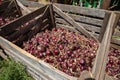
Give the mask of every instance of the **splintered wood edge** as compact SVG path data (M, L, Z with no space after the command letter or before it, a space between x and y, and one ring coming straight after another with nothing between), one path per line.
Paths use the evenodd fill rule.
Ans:
M55 68L49 64L35 57L29 53L19 47L7 40L0 36L0 41L2 41L6 44L12 47L13 48L14 48L22 54L23 54L28 57L33 59L43 65L50 69L63 76L69 80L77 80L78 78L70 76L59 70ZM7 51L11 50L6 46L2 44L4 43L0 43L0 46L4 49L9 50Z

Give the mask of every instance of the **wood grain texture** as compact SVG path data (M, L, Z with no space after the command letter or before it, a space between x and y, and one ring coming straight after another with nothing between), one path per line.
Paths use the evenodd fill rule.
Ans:
M33 21L29 21L29 24L26 26L25 26L11 35L8 36L10 37L6 38L11 41L15 40L17 38L22 35L23 35L30 30L31 30L31 28L35 27L36 24L39 23L38 28L40 24L41 25L40 23L44 21L44 19L48 18L49 14L49 9L47 7L46 9L43 13L45 14L42 15L37 17L37 20L34 19ZM43 23L46 24L50 24L47 22ZM40 20L42 21L39 21Z
M8 51L7 54L11 55L9 56L13 55L17 58L23 63L27 66L32 67L32 69L34 69L37 73L38 71L39 75L42 75L49 80L77 80L77 78L69 76L63 72L60 71L50 65L39 59L33 56L22 49L13 44L5 39L1 37L0 38L0 44L2 48Z
M77 23L70 17L64 13L58 8L54 5L53 6L55 13L62 17L62 18L75 28L79 31L81 32L79 33L81 33L88 37L88 38L92 38L96 40L96 41L98 40L85 29L82 27L84 26L82 26Z
M98 50L98 54L96 55L95 64L93 68L92 73L94 76L96 80L104 80L105 74L105 70L107 61L108 53L110 45L110 41L112 36L113 27L115 22L116 16L113 12L111 15L108 23L106 29L104 36L99 49Z
M13 30L14 30L17 28L21 25L38 16L38 15L42 14L44 10L46 9L47 6L44 6L45 7L39 8L39 9L33 12L32 12L30 14L23 16L3 26L0 28L0 34L1 36L4 36L8 34ZM18 24L16 25L16 24ZM18 25L18 26L17 26Z
M95 17L104 18L105 14L105 10L96 9L90 8L86 8L78 6L74 6L61 4L54 3L54 5L55 5L63 11L75 13L86 15ZM93 14L94 14L94 15L93 16Z
M101 42L103 38L107 25L111 14L111 12L106 12L105 15L105 17L103 21L103 25L102 25L100 33L99 40Z
M81 25L86 29L92 32L94 32L92 31L96 32L100 33L100 27L98 27L91 25L78 22L76 22L80 25ZM60 18L56 18L56 23L64 24L69 25L71 25L64 20L65 19Z

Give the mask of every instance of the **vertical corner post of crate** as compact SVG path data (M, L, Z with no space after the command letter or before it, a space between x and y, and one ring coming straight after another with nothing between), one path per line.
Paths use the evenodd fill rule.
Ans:
M105 12L105 16L103 20L103 24L101 28L100 33L98 40L101 42L103 38L107 25L111 14L111 12L107 11Z
M110 46L110 44L111 40L114 27L116 19L117 16L113 13L115 12L112 12L109 19L108 20L108 24L106 24L106 30L104 31L103 38L101 42L100 46L97 53L95 61L95 64L93 68L92 73L94 76L96 80L104 80L105 76L105 71L107 60L108 55L109 51L108 53Z
M50 17L49 15L50 24L50 28L56 27L55 20L54 12L53 8L53 4L49 4L49 11Z

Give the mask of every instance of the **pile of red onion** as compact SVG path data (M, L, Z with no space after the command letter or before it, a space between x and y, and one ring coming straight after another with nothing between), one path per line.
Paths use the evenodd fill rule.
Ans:
M120 80L120 51L119 50L114 48L110 48L109 54L108 57L108 62L106 67L106 71L108 75L113 76L116 78L118 78Z
M93 62L95 58L97 49L98 49L98 44L95 40L87 38L86 37L75 32L73 32L69 30L62 28L54 28L51 30L46 30L43 32L41 32L36 35L32 38L26 42L23 43L23 49L27 51L31 54L41 59L50 64L56 68L71 76L79 77L81 73L83 70L87 70L91 71L92 65L93 67Z
M11 17L9 18L5 18L5 19L1 17L0 18L0 27L6 24L7 23L8 23L15 19L16 18Z

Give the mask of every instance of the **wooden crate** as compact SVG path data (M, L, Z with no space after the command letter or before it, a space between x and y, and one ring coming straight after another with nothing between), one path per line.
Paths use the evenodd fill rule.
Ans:
M99 39L100 42L105 32L108 22L110 16L110 12L105 10L96 9L92 9L88 8L90 9L83 8L76 6L67 5L59 4L54 4L58 7L63 11L65 12L77 22L82 25L85 27L83 28L85 28ZM57 14L56 17L56 21L57 25L67 25L65 24L70 25L60 17ZM114 43L114 47L118 46L117 47L118 49L120 48L119 45L120 45L120 41L117 39L115 39L112 37L111 43ZM120 25L118 20L117 30L115 29L113 36L120 36L119 33L120 28L118 26ZM33 3L32 5L28 5L28 6L32 7L36 8L34 7L38 7L43 6L43 4ZM107 75L103 78L106 80L115 80L114 78ZM28 3L30 4L31 2L27 2L22 4L27 5ZM94 76L98 75L94 73L94 71L92 72L94 75ZM117 18L119 18L119 16L117 16L115 21L117 21ZM104 73L106 72L102 72L102 75L106 74ZM94 12L95 14L95 15L93 14ZM117 22L113 23L116 24L116 23ZM118 11L117 14L119 13ZM105 62L104 64L106 64ZM104 68L103 70L105 70ZM111 32L112 34L112 31ZM104 67L105 69L105 66Z
M21 16L22 16L22 14L20 8L15 0L9 1L10 0L6 1L3 1L1 5L0 6L0 17L4 18L3 19L12 17L13 18L17 18Z
M29 54L28 53L17 46L11 43L12 42L16 44L18 45L22 44L23 41L27 38L31 38L30 34L32 36L37 33L39 28L38 26L44 26L43 30L46 27L53 26L56 24L57 26L61 25L65 27L76 31L76 29L78 29L80 33L84 34L85 36L94 38L96 41L97 39L85 30L81 25L81 23L77 23L71 18L67 15L62 12L61 10L54 6L53 8L54 8L53 10L55 14L55 20L54 19L52 11L49 10L52 10L51 7L46 6L44 7L39 9L34 12L31 13L22 17L10 24L5 26L2 28L0 33L2 37L0 37L0 44L5 50L7 54L13 57L19 61L23 62L25 65L29 65L28 66L29 71L33 73L33 74L37 74L35 77L39 80L39 78L48 80L52 79L61 80L77 80L78 78L73 77L69 76L62 72L56 69L42 61L36 58ZM103 41L105 41L108 43L105 37L111 38L110 37L112 36L108 36L109 30L108 30L111 23L109 21L109 25L107 24L109 20L111 13L106 11L105 12L101 11L104 13L104 17L103 15L98 17L99 14L93 15L91 13L93 19L97 17L95 16L97 15L98 18L103 20L101 27L100 33L98 34L102 35L99 37L99 41L102 42L100 45L103 46L104 42L106 46L104 47L99 47L99 50L104 48L108 45ZM95 67L92 72L83 72L80 78L79 79L81 80L87 78L92 78L96 77L96 74L93 74L97 71L96 64ZM19 25L26 23L26 22L31 20L40 15L41 13L42 17L38 17L38 19L34 21L30 24L28 26L24 27L21 29L17 29L18 25L17 27L16 24ZM88 11L89 10L85 8L81 8L81 14L86 13L88 14L83 14L88 17L91 16L87 13ZM62 19L63 23L58 22L57 18L58 18ZM107 28L107 34L104 38L103 36L106 31ZM104 59L104 52L106 51L103 51L103 55L99 55ZM31 29L33 26L37 28L34 29L32 31ZM48 19L44 22L41 22L46 19L46 18ZM5 40L4 38L8 39L9 41ZM59 4L54 4L57 5L59 8ZM95 12L95 10L93 9L89 9L92 10ZM12 31L15 33L11 34L9 34L13 32ZM73 15L75 14L72 14L70 11L71 15ZM42 23L37 23L39 21ZM82 16L81 20L83 17L83 15L80 16ZM100 52L96 53L99 54L100 54ZM103 63L99 64L97 66L102 64ZM9 30L10 28L11 30L10 32ZM100 70L100 69L98 71L102 72ZM112 29L112 25L111 28L109 29ZM104 61L99 60L102 62ZM75 9L74 7L73 11ZM114 19L113 16L112 18ZM88 25L87 22L86 24ZM15 39L18 38L17 40ZM53 22L55 21L55 23ZM10 40L11 42L9 42ZM96 63L97 64L97 60ZM98 75L100 75L99 73ZM47 7L49 8L46 8ZM97 11L98 13L98 10ZM49 16L51 17L48 17ZM42 27L40 28L41 29ZM103 28L105 29L102 29ZM4 46L5 45L7 46ZM35 65L37 66L34 66Z
M81 25L92 34L93 34L100 42L104 34L104 29L106 26L110 16L111 12L106 10L99 9L87 8L81 8L80 6L76 6L61 4L54 3L54 5L55 5L59 8L64 12L66 13L72 18L79 24ZM35 2L34 3L30 1L19 0L22 4L26 6L27 5L29 9L33 11L35 9L43 6L45 4L42 4ZM68 25L66 21L65 21L60 17L58 15L54 15L57 17L55 17L57 25Z
M50 28L55 27L54 15L53 14L52 7L50 4L49 6L45 6L29 14L22 17L21 17L15 21L1 28L0 35L3 37L0 37L0 44L3 49L4 47L5 52L9 55L18 60L22 62L26 65L27 65L30 70L34 71L35 74L37 74L37 77L41 77L41 75L43 79L47 79L49 80L53 79L60 80L69 80L69 79L73 80L77 80L79 78L69 76L66 74L56 69L48 64L47 65L44 61L40 61L42 60L36 58L25 51L17 46L11 43L11 42L15 43L15 44L20 45L24 42L23 41L30 38L38 32L43 30L47 28ZM97 42L97 39L92 35L86 31L83 27L78 24L71 18L67 15L62 12L61 10L54 6L53 7L54 13L59 15L60 17L64 17L64 18L70 25L70 26L66 28L79 32L78 33L84 34L86 37L95 39ZM30 23L28 26L20 28L19 30L19 26L25 23L29 21L31 21ZM89 76L90 78L90 72L88 72ZM3 39L6 38L7 40ZM32 21L30 20L34 20ZM20 25L18 26L16 25ZM66 27L65 25L64 27ZM10 42L8 41L12 41Z
M115 29L114 31L112 39L112 43L120 46L120 12L115 12L117 16L118 21L117 19Z
M120 38L119 40L120 34L120 12L115 12L116 18L115 22L114 22L112 35L110 47L120 50ZM110 76L109 77L106 73L105 76L105 80L119 80L117 78ZM108 57L107 56L107 58L108 58Z

